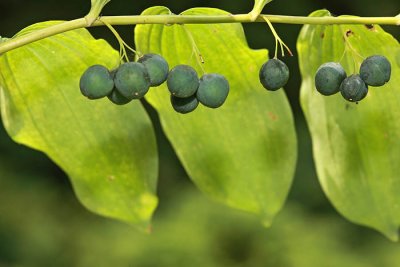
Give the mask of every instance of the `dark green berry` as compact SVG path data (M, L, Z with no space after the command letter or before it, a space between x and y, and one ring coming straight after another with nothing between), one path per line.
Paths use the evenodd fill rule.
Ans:
M107 96L113 90L114 84L113 78L111 74L107 68L101 65L95 65L90 67L85 71L81 77L80 82L80 89L82 94L90 99L98 99Z
M340 87L340 91L343 97L347 100L351 102L357 102L363 99L367 95L368 91L368 87L366 83L361 79L360 75L356 74L355 74L345 78Z
M333 62L328 62L320 66L317 71L315 77L315 84L316 88L321 94L326 96L335 94L335 93L339 92L341 84L346 77L346 73L343 67L339 63Z
M148 92L150 85L150 80L146 69L143 64L135 62L129 62L121 65L117 70L115 74L114 83L115 81L115 86L119 93L126 98L131 99L138 99L144 96Z
M159 55L155 54L146 54L139 58L138 62L142 63L146 68L150 79L150 85L154 87L160 85L165 82L168 76L169 71L169 67L167 62L164 58Z
M199 102L195 96L194 95L186 98L181 98L171 95L171 103L174 110L180 113L185 114L190 112L196 109L199 103Z
M168 75L167 84L168 88L172 95L183 98L191 96L195 94L199 86L199 79L197 73L191 66L185 65L178 65L172 69Z
M107 96L110 101L117 105L124 105L130 102L132 100L130 99L129 99L120 94L116 88L113 89L111 93Z
M391 72L391 65L387 58L383 56L379 55L375 55L367 58L362 62L360 69L360 76L364 81L367 84L371 86L381 86L390 80Z
M204 105L211 108L217 108L221 106L225 101L228 95L229 91L229 84L227 80L224 76L217 74L206 74L201 77L199 87L196 94L197 99Z
M259 74L259 78L262 85L268 90L274 91L279 89L283 87L287 82L289 78L289 69L285 63L278 59L271 59L264 63L260 70Z

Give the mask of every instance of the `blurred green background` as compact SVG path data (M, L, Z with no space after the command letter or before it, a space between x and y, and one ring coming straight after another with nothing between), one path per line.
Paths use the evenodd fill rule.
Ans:
M373 230L352 224L339 215L324 196L318 183L312 158L310 138L299 103L300 76L296 56L285 59L291 71L291 77L286 89L295 117L299 143L299 154L295 180L286 205L270 229L263 228L254 216L229 209L211 201L199 192L190 181L160 128L156 113L144 102L154 122L157 133L160 161L159 188L160 205L155 214L152 235L141 233L122 223L97 216L89 212L79 204L64 173L43 154L13 143L0 124L0 266L128 266L137 267L192 266L232 266L299 267L308 266L339 267L400 266L400 245L389 241ZM24 27L36 22L57 19L66 20L84 16L90 6L90 0L51 1L47 0L0 0L0 36L10 37ZM268 14L307 15L316 9L327 8L335 15L348 14L363 16L393 16L400 11L399 0L383 0L378 3L372 0L336 1L296 0L274 0L266 9ZM173 0L133 1L113 0L104 10L103 14L112 15L138 14L147 7L155 5L166 5L175 13L197 6L219 7L233 13L246 13L252 8L252 0L199 1L190 0L182 1ZM246 24L245 29L250 47L274 49L274 39L265 24ZM294 53L296 46L296 39L301 26L291 25L276 25L277 31ZM117 45L111 34L102 27L90 31L97 37L106 38L113 46ZM133 44L132 27L116 27L128 44ZM396 37L400 36L400 27L384 27Z

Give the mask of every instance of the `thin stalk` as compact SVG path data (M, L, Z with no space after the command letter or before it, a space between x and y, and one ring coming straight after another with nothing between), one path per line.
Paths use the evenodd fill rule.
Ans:
M275 54L274 58L277 58L278 50L278 43L279 43L282 55L283 58L285 54L284 49L285 48L286 48L290 56L294 56L288 46L284 43L277 33L269 19L265 17L263 17L264 20L268 25L270 29L274 36L275 40Z
M195 41L193 36L190 31L185 25L182 25L183 28L187 36L188 37L192 47L192 51L195 55L196 61L201 69L203 74L205 74L206 73L204 68L203 65L205 63L201 53Z

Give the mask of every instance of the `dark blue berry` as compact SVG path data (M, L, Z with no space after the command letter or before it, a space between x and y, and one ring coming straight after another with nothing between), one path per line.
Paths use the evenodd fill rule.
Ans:
M83 74L80 80L80 89L82 94L90 99L98 99L106 96L111 93L114 86L113 78L111 74L107 68L101 65L95 65L88 68Z
M315 84L317 91L326 96L335 94L335 93L339 92L341 84L346 77L346 73L342 66L338 63L334 62L328 62L320 66L317 71L315 77Z
M368 91L368 87L367 85L361 78L357 73L346 78L342 83L340 87L340 91L343 97L347 100L351 102L357 102L363 99L367 95Z
M138 99L144 96L148 92L150 85L150 80L146 69L143 64L135 62L130 62L120 65L116 72L114 80L116 88L121 95L128 99Z
M259 73L259 77L260 81L264 88L268 90L274 91L279 89L283 87L287 82L289 78L289 69L285 63L278 59L271 59L262 65Z
M146 68L150 79L150 85L153 87L158 86L165 82L168 76L169 71L169 67L167 62L164 58L159 55L155 54L146 54L139 58L138 62L142 63Z
M364 81L367 84L371 86L381 86L390 80L391 72L391 65L387 58L383 56L379 55L375 55L367 58L362 62L360 69L360 76Z
M199 86L199 79L197 73L191 66L185 65L178 65L169 72L167 80L167 84L168 88L172 95L183 98L191 96L195 94Z
M217 74L206 74L201 77L200 82L199 88L198 88L196 96L199 101L204 105L211 108L217 108L221 106L225 101L228 95L229 91L229 84L225 77L221 75Z

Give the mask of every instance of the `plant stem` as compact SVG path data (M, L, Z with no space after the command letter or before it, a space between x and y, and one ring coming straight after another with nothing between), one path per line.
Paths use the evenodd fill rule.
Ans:
M178 24L201 24L224 23L248 23L253 22L250 14L239 14L237 15L156 15L114 16L104 16L100 19L111 25L161 24L167 25ZM320 25L325 24L370 24L393 25L400 25L400 17L309 17L293 16L271 15L260 15L255 22L265 22L265 17L272 23L297 24L316 24ZM16 37L0 44L0 55L6 52L30 43L61 33L76 29L88 27L87 22L85 18L81 18L74 20L65 22L39 30L30 33L25 35ZM89 27L97 26L105 26L102 22L97 20Z
M249 14L251 21L253 21L257 20L257 19L261 13L263 9L268 3L272 1L273 0L262 0L258 1L255 1L255 4L252 11Z

